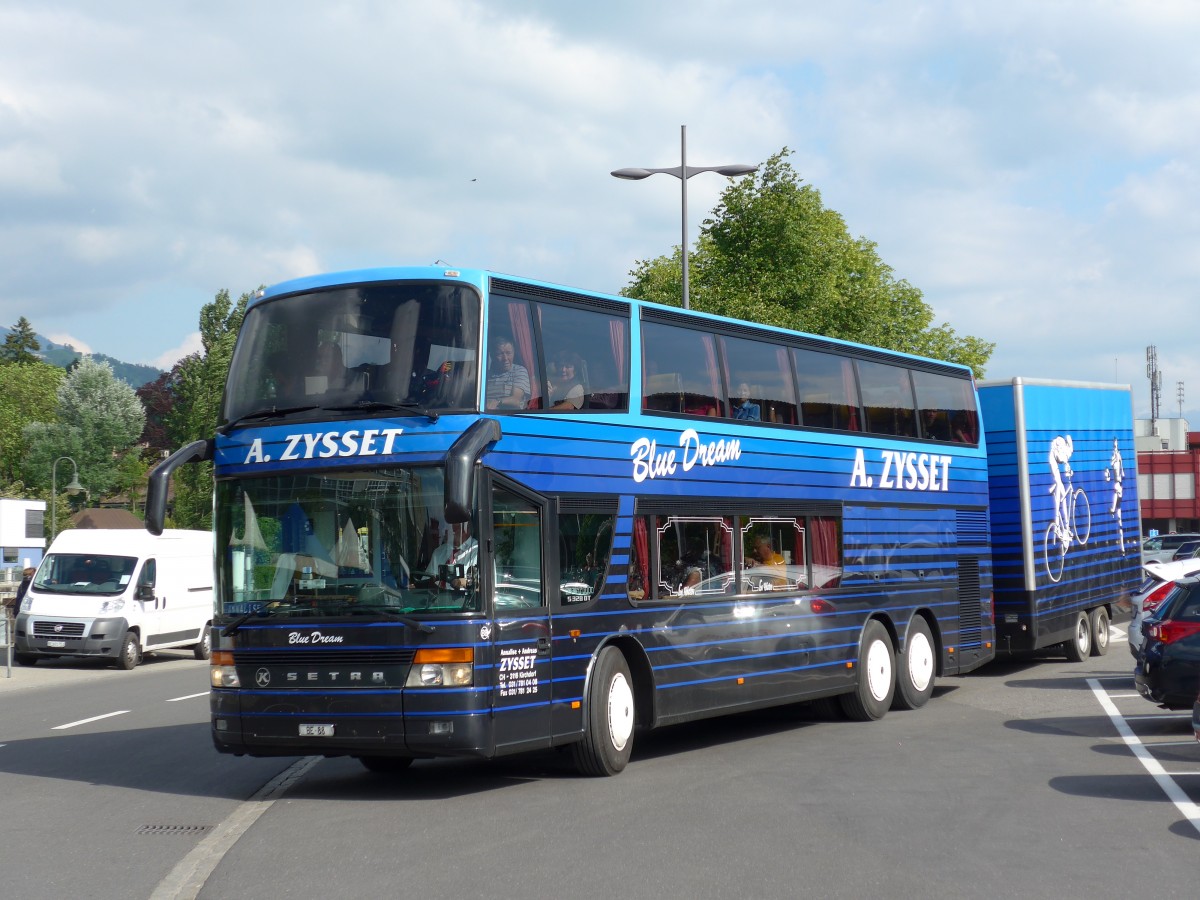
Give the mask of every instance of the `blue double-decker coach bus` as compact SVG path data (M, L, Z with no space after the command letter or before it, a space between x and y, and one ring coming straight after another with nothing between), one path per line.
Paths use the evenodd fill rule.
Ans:
M973 378L967 368L810 335L482 271L435 268L384 268L307 277L261 291L249 305L233 356L217 435L177 451L151 474L147 526L162 529L169 474L184 462L214 460L217 594L211 672L212 735L219 751L237 754L353 756L373 771L394 771L424 756L486 757L568 744L582 773L610 776L626 767L636 729L807 700L865 721L928 701L937 676L966 673L993 658L987 469Z

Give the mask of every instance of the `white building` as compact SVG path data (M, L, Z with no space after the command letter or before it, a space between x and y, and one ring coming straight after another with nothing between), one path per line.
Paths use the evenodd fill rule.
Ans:
M46 512L46 502L41 500L24 500L0 498L0 584L20 581L22 569L28 566L38 566L46 548L44 523Z

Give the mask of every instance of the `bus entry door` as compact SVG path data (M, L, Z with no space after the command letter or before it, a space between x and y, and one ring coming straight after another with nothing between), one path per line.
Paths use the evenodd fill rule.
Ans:
M494 637L493 700L495 747L506 750L520 746L527 749L549 745L550 733L552 655L548 603L544 584L543 543L544 509L542 505L494 484L492 493L493 511L491 546L494 554L493 604L496 632Z

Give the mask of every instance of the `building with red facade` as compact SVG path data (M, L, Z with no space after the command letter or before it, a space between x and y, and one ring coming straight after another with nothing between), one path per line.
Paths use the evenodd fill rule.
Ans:
M1200 502L1196 488L1200 475L1200 432L1189 432L1187 419L1139 420L1135 422L1139 495L1142 533L1200 532Z

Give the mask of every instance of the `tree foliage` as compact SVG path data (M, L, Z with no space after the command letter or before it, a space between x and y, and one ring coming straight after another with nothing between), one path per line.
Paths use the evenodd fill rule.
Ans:
M132 388L114 378L111 368L106 364L84 357L73 371L69 372L57 389L57 421L32 423L23 430L29 448L19 467L26 484L44 489L51 487L53 463L60 457L69 456L78 467L80 481L94 497L105 494L114 489L125 455L136 452L134 445L142 431L145 415L141 404Z
M0 484L12 484L20 480L22 461L29 453L29 443L24 431L27 426L36 422L55 422L57 417L57 392L66 374L63 369L36 361L32 364L24 363L0 362L0 423L4 423L0 430Z
M893 270L879 258L875 243L850 235L840 214L824 207L819 192L801 180L787 160L790 152L786 147L766 161L755 176L730 181L711 217L704 221L695 251L689 255L689 300L693 309L968 364L980 377L995 345L973 337L959 337L948 324L933 325L933 312L913 285L894 276ZM638 261L623 295L673 305L681 305L681 260L678 249L672 256Z
M40 361L35 352L40 350L40 345L36 338L36 334L27 318L21 316L6 336L3 346L0 346L0 361L22 364L31 364Z
M165 417L167 437L175 449L195 440L211 438L216 431L220 404L236 340L249 300L249 294L243 294L235 304L227 290L222 290L201 310L200 321L202 352L186 357L170 373L174 404ZM185 528L210 529L211 525L213 474L211 462L181 467L174 475L174 525Z

